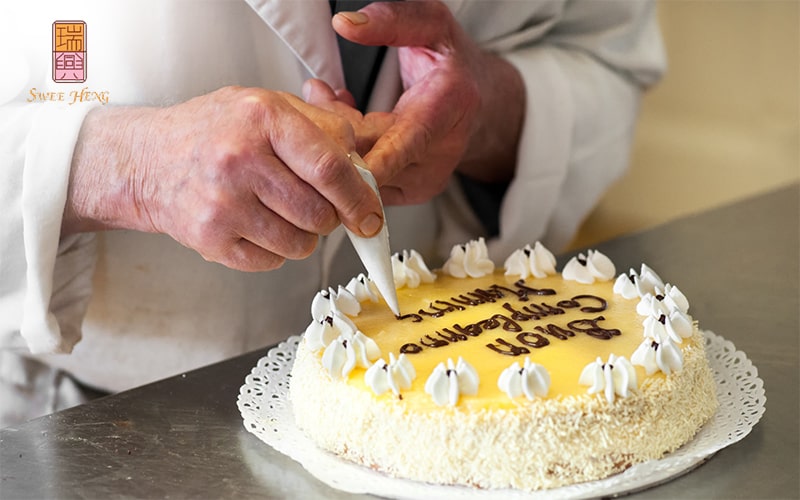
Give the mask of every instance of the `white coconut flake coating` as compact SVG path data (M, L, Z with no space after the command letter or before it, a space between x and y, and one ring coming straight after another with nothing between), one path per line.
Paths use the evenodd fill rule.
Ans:
M713 378L706 360L702 335L696 330L683 344L684 368L667 376L658 374L644 379L635 393L609 404L603 395L527 400L521 399L518 408L472 411L449 406L415 412L409 410L398 397L379 400L368 391L332 380L322 366L319 356L300 343L292 373L290 393L297 425L319 446L344 458L391 475L427 482L489 488L514 488L531 491L599 479L622 471L636 463L659 458L686 443L713 414L717 406Z

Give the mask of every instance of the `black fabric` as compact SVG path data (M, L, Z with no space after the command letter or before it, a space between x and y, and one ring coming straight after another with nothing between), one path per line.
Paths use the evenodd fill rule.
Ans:
M457 173L457 177L461 185L464 195L486 231L488 237L493 237L499 235L499 216L502 202L510 183L489 183L479 182Z
M364 46L348 41L337 34L337 40L344 70L345 80L347 89L354 95L356 106L360 111L365 112L368 101L376 80L386 50L386 46ZM332 14L344 11L357 11L372 2L369 0L329 0L331 7Z

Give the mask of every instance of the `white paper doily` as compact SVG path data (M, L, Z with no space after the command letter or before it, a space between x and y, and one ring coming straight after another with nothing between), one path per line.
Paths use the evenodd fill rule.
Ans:
M623 472L605 479L536 492L525 492L514 490L482 490L464 487L435 485L395 478L341 459L316 447L295 425L288 396L290 373L300 336L293 336L269 351L254 367L241 388L237 403L247 429L273 448L297 461L314 476L334 488L351 493L362 493L399 498L497 499L543 499L609 496L640 490L661 483L690 471L719 450L743 439L760 419L765 411L765 390L756 368L743 352L737 351L733 343L709 331L705 331L706 350L714 377L720 406L715 415L688 444L663 458L635 465Z

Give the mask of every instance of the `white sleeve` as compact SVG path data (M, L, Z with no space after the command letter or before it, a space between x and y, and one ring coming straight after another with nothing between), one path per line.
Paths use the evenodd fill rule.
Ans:
M541 38L521 44L519 36L513 37L514 45L498 52L522 74L526 91L526 116L521 135L515 176L507 192L500 210L500 236L489 243L493 257L502 256L538 239L554 251L561 251L570 241L580 224L605 191L626 169L642 90L657 81L665 69L665 56L652 2L579 1L566 3L558 19Z
M0 251L0 348L20 347L20 334L31 353L69 352L80 337L80 323L88 302L94 258L92 235L77 235L61 239L60 232L67 191L72 154L83 119L93 105L15 102L0 106Z

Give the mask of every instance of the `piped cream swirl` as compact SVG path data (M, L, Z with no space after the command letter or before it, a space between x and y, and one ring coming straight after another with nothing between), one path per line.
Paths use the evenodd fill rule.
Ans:
M461 394L472 395L477 394L479 382L477 371L468 363L460 357L454 366L452 359L448 358L446 366L443 361L437 365L425 383L425 392L431 395L436 404L453 406L457 404Z
M562 270L562 279L575 281L582 284L593 284L595 280L604 281L609 281L613 279L616 274L616 270L612 261L606 256L600 252L595 250L588 250L586 254L581 253L569 260Z
M306 329L304 338L310 350L315 352L326 347L343 332L347 332L353 335L357 330L357 326L346 316L337 310L331 312L328 316L319 321L313 319Z
M603 392L609 404L614 402L616 396L627 397L631 391L636 390L638 384L635 369L625 357L610 354L607 363L603 363L601 358L597 358L595 362L590 363L583 369L579 379L580 384L589 386L588 393L593 394Z
M613 291L627 299L640 298L647 294L654 294L657 288L663 289L665 285L663 281L658 274L645 264L642 264L639 274L632 267L627 274L621 274L615 282Z
M405 250L401 252L393 254L391 259L394 282L397 289L405 287L412 288L416 288L422 283L432 283L436 278L435 274L430 271L421 255L415 250L409 251Z
M524 248L516 250L507 258L504 264L505 271L505 275L510 276L516 275L525 280L530 274L536 278L544 278L550 275L556 274L556 260L552 253L539 242L537 241L533 247L527 244Z
M334 311L339 311L350 316L357 316L362 309L358 300L352 293L340 285L336 291L331 287L326 290L319 291L312 300L311 309L312 318L317 321L321 321L330 315Z
M533 400L537 397L545 397L549 391L550 385L550 376L548 372L542 365L535 363L531 363L530 358L526 358L522 367L516 361L502 372L498 379L498 388L505 393L512 399L524 394L528 400Z
M382 359L377 360L365 373L365 382L372 390L377 395L381 395L390 389L395 395L399 395L401 390L409 388L412 382L416 377L416 372L412 364L405 354L400 354L399 358L395 358L393 353L389 353L389 361L388 363Z
M646 338L634 352L631 357L631 364L638 365L644 367L647 375L651 375L656 372L660 371L667 375L681 370L683 366L683 356L680 348L670 338L659 341Z
M344 288L355 297L357 301L361 302L368 300L373 303L377 303L379 299L379 293L375 284L365 275L362 273L356 277L352 278Z
M368 368L380 355L380 350L375 341L358 331L354 332L344 331L324 349L322 360L323 366L333 379L347 379L351 371L356 367Z
M693 330L693 319L688 313L689 305L688 301L682 292L676 287L666 284L663 291L657 287L653 288L654 294L646 293L637 304L637 313L645 317L643 322L644 332L644 337L663 343L666 339L670 339L677 344L681 344L683 339L691 337Z
M477 278L485 276L493 272L495 267L493 261L489 258L487 249L484 238L481 237L477 240L473 240L464 245L456 245L452 247L450 256L443 266L443 271L449 275L458 278L465 278L468 276L472 278Z

